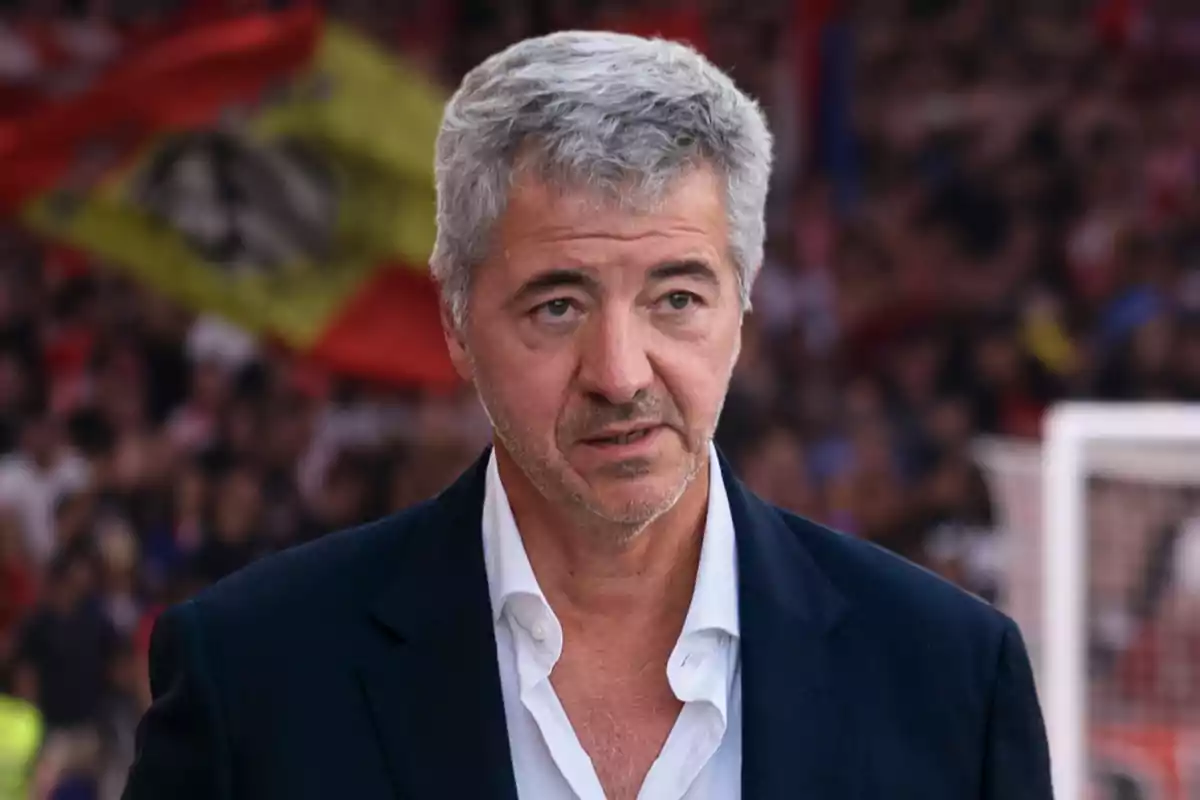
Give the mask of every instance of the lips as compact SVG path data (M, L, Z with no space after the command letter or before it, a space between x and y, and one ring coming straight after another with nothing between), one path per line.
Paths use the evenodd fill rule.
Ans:
M604 432L599 435L585 438L584 442L594 445L626 445L638 442L657 430L658 425L649 425L620 431Z

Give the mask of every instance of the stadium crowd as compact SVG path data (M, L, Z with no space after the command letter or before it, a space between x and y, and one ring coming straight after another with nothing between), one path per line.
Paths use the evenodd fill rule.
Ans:
M795 2L727 3L473 0L332 3L334 10L451 82L469 65L512 40L556 28L594 26L687 38L763 101L778 137L779 166L765 263L718 441L753 490L782 506L884 545L993 600L999 597L1000 539L990 493L969 445L978 434L1037 438L1043 409L1064 397L1200 400L1200 15L1180 3L929 0L845 2L818 39ZM0 569L0 690L38 706L47 732L34 786L43 798L79 768L100 783L76 796L116 797L131 753L134 724L148 700L146 651L155 613L260 556L409 505L435 492L478 455L489 429L468 390L447 398L335 376L213 319L185 312L102 264L34 239L9 220L0 231ZM90 3L0 2L0 114L14 115L81 82L145 36L259 3L183 3L122 0Z

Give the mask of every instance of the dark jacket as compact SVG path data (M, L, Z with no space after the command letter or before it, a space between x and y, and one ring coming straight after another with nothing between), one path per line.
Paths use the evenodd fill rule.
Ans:
M151 674L155 702L141 724L126 800L243 800L515 798L480 531L486 460L482 460L439 497L398 515L263 559L162 616L152 637ZM749 493L722 464L737 538L743 699L743 799L748 800L972 800L1045 800L1051 797L1047 744L1026 651L1016 625L992 607L880 549L770 507Z

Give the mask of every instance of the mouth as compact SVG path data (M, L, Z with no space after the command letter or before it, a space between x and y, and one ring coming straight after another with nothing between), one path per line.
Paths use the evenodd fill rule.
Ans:
M584 443L592 446L611 447L623 446L638 443L650 437L660 429L661 425L650 425L622 431L614 431L583 439Z

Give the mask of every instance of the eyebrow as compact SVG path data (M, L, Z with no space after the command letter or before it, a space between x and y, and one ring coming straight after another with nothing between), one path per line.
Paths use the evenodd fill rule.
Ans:
M597 277L584 270L571 268L553 268L535 275L522 284L509 301L509 305L517 306L556 290L567 288L577 288L592 294L599 294L602 288ZM698 259L685 259L665 262L648 271L647 282L662 282L673 278L690 277L719 287L720 281L714 269L705 261Z
M512 297L511 304L517 305L554 290L565 288L580 288L596 294L599 290L599 282L595 277L577 269L555 268L536 274L523 284Z
M674 278L685 277L695 278L715 286L720 286L720 280L715 270L705 261L698 259L685 259L676 261L670 261L659 265L650 270L648 274L648 281L659 282Z

